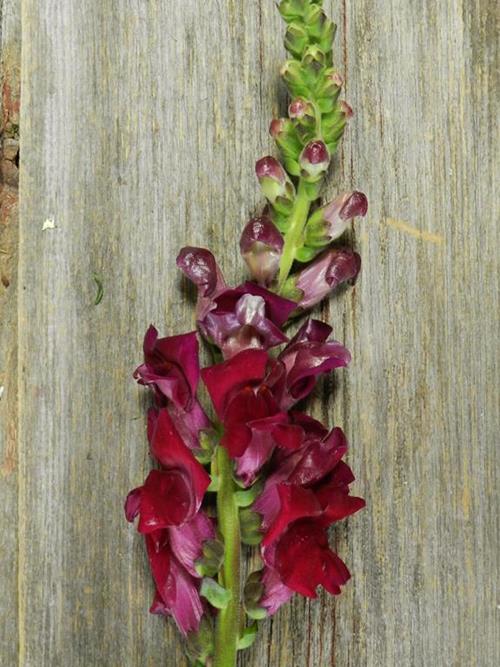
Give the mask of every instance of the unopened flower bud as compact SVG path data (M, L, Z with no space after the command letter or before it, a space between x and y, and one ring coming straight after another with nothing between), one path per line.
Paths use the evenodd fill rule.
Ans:
M303 69L305 69L307 74L315 76L327 63L327 58L325 52L317 45L309 45L305 51L301 62Z
M339 140L343 134L346 123L353 115L353 109L344 101L342 101L336 105L333 111L322 117L322 131L331 153L336 147Z
M300 172L298 164L298 159L302 148L302 144L298 136L297 131L292 121L287 118L281 118L272 120L269 131L276 142L282 153L284 164L288 172L294 176L298 176Z
M299 159L299 163L301 170L301 176L308 182L314 183L321 179L321 178L327 170L330 162L330 154L324 142L320 140L315 140L308 143L303 150Z
M282 236L269 217L264 216L254 218L248 222L243 231L240 241L240 248L242 256L247 264L253 278L261 284L268 285L272 282L279 268L279 264L284 242Z
M305 241L307 246L316 247L321 247L327 244L341 236L347 228L349 222L352 218L360 216L365 216L368 208L368 201L366 197L363 193L356 191L342 194L331 202L314 212L308 221L305 232Z
M283 66L280 73L292 96L302 96L307 97L309 93L309 86L304 77L303 69L301 63L296 60L287 60Z
M349 104L344 100L340 102L340 108L346 119L347 119L351 118L354 114L353 110Z
M284 208L288 210L292 203L295 196L295 189L285 170L278 160L270 156L266 156L257 161L255 169L257 177L264 194L271 204L279 209Z
M306 119L311 119L315 120L314 108L312 103L299 97L293 100L290 104L288 110L290 118L302 121Z
M302 18L307 8L310 4L309 0L282 0L279 5L279 10L285 21L290 22Z
M293 55L300 58L302 54L309 42L309 35L303 26L299 23L291 23L288 27L285 35L284 44L285 48Z
M322 83L317 87L317 97L316 102L322 114L329 114L334 111L343 83L343 78L337 71L330 67L323 75Z
M347 248L342 249L330 249L321 254L308 266L297 274L293 275L286 281L283 293L286 297L296 299L300 308L305 309L310 308L318 303L340 284L350 280L354 281L360 271L361 261L359 254Z
M306 28L310 38L319 45L321 49L327 52L331 50L336 30L336 26L332 21L328 19L320 4L311 5L304 16Z

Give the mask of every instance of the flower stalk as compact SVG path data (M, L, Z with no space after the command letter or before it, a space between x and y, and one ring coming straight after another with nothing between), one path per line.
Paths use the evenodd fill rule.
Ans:
M233 467L227 451L224 447L219 445L216 452L217 470L219 485L216 504L219 529L224 541L224 560L218 576L219 584L230 593L230 599L226 607L220 610L216 621L214 667L233 667L236 663L242 616L240 574L241 545L239 512L235 497L238 488L233 479Z
M311 204L310 200L307 193L306 183L300 178L296 197L293 210L288 221L288 227L287 232L284 237L284 243L283 250L280 262L279 273L278 292L282 294L282 291L296 257L296 253L302 245L301 241Z

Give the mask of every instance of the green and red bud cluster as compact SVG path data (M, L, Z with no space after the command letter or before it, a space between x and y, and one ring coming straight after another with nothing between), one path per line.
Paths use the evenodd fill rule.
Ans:
M366 215L367 199L362 193L356 192L341 195L329 203L321 205L318 200L323 180L329 169L333 155L343 134L347 121L354 115L351 107L339 97L344 80L333 64L332 45L337 26L325 15L321 0L282 0L279 6L280 13L288 24L284 42L290 56L280 72L290 95L287 118L274 118L269 130L279 149L281 161L267 155L256 163L256 173L263 192L268 201L265 222L261 230L255 222L260 217L250 221L245 229L241 243L242 253L253 277L261 284L290 297L295 293L301 309L319 300L319 294L325 296L325 284L336 285L336 280L322 281L316 300L309 293L316 282L311 283L306 291L310 295L303 300L297 297L304 291L294 286L300 278L298 273L292 274L294 262L307 263L314 261L316 256L345 232L352 218ZM307 276L324 272L325 258L316 260ZM257 231L274 239L268 243L253 237Z

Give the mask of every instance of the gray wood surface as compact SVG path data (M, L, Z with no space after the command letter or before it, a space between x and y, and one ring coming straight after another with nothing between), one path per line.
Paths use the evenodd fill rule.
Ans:
M0 505L2 518L0 528L0 664L16 665L18 644L18 619L17 612L18 600L17 539L18 531L17 434L17 284L18 206L18 174L20 75L20 14L18 0L2 0L0 4L0 82L2 107L0 117Z
M147 613L152 591L142 544L122 518L122 498L147 472L143 393L130 376L140 358L143 332L151 320L165 333L193 328L193 308L175 267L175 254L183 244L210 244L230 279L239 281L244 271L236 249L243 222L263 203L253 176L253 161L272 148L267 132L269 118L285 102L277 71L283 59L283 25L272 0L45 0L22 0L22 78L19 278L18 305L7 305L1 353L2 472L2 579L2 665L29 667L175 667L185 665L175 630ZM467 666L492 667L500 663L496 585L498 578L498 199L496 195L498 127L495 114L498 55L495 44L496 3L491 0L359 0L324 3L340 27L335 52L355 115L339 155L329 192L353 186L367 191L371 209L352 237L365 262L359 283L322 309L337 334L353 351L352 367L324 384L316 393L315 412L345 428L352 444L349 460L357 474L356 492L367 497L368 509L337 528L333 540L355 576L339 599L297 600L264 625L257 645L241 659L241 666L317 667ZM105 297L96 307L94 272L102 278ZM17 2L4 0L2 20L16 14ZM18 336L19 355L9 356Z

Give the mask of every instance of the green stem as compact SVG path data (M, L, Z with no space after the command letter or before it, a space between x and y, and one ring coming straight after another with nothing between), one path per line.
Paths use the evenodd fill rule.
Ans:
M233 480L232 465L226 449L220 444L217 449L217 467L220 485L217 495L217 512L219 528L224 540L225 551L223 565L219 574L219 583L231 592L232 597L226 608L219 611L217 618L214 667L232 667L236 665L237 648L240 632L241 609L240 572L240 547L241 541L240 534L239 513L234 496L237 488Z
M307 221L311 203L306 191L306 183L300 178L294 205L290 216L288 229L285 235L283 251L280 262L279 275L279 287L278 292L282 292L281 291L292 267L297 249L301 246L301 239L305 224Z

